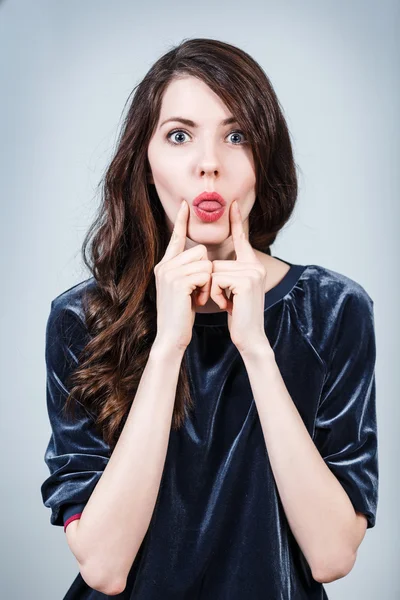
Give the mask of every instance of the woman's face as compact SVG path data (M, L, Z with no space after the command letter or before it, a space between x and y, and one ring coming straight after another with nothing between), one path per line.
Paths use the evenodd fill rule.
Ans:
M240 130L238 122L222 125L222 121L233 116L222 101L204 82L194 77L189 76L182 79L173 80L166 89L163 97L159 120L148 147L148 158L151 170L149 182L154 184L167 218L168 229L171 233L183 198L188 203L190 211L187 227L186 249L198 244L204 244L217 255L226 257L234 251L230 228L229 212L232 202L236 199L240 207L244 230L248 237L248 216L255 201L255 171L252 151L243 133L234 133L234 130ZM200 193L216 191L226 200L224 215L214 222L204 222L193 210L193 201ZM192 120L195 125L182 124L177 117Z

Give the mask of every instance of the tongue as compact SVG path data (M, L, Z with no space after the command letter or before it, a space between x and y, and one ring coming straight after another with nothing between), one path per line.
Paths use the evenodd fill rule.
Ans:
M221 208L221 204L217 201L203 201L198 205L202 210L209 211L213 211L218 210Z

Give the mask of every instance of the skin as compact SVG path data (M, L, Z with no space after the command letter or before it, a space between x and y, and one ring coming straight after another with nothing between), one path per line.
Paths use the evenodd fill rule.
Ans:
M231 203L236 200L239 206L245 234L248 240L249 215L256 199L256 176L252 151L243 133L234 133L240 129L238 122L222 126L221 121L233 116L221 99L202 81L194 77L189 76L173 80L166 89L163 96L159 119L148 146L148 156L151 172L147 181L155 185L161 203L165 211L168 228L171 234L182 200L186 200L190 209L185 246L185 250L199 244L206 245L209 260L236 260L229 216ZM205 223L198 218L192 207L193 199L203 191L217 191L226 201L225 213L215 223ZM255 253L267 270L266 292L277 284L289 270L289 265L254 248ZM210 297L205 305L196 307L196 312L221 312L219 307ZM190 119L196 123L197 127L189 126L176 120L163 124L165 120L177 116Z

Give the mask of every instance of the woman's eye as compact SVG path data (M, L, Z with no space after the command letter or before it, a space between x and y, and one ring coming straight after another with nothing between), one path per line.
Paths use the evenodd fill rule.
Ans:
M227 135L231 136L233 135L236 136L240 136L245 137L243 132L240 130L235 130L231 132ZM242 145L240 144L233 144L236 145ZM241 142L244 143L246 142Z
M177 135L184 136L189 134L183 130L173 130L167 134L166 138L169 143L173 145L181 145L182 138L181 137L181 141L177 141ZM244 133L240 130L234 130L229 133L227 137L230 136L243 136L244 138ZM241 145L247 142L243 141L238 143L234 141L233 145ZM174 136L175 141L171 141L171 136Z
M167 134L166 138L168 142L174 145L182 145L178 142L179 143L173 142L171 141L170 136L174 135L175 137L177 134L184 135L188 135L182 130L173 130Z

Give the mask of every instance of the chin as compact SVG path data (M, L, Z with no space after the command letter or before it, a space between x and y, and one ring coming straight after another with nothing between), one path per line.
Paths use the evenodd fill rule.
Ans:
M211 228L207 232L197 233L193 235L188 234L187 237L194 242L198 244L203 244L209 246L219 246L229 237L230 233L229 231L225 231L225 228L220 228L219 232L215 227L212 231Z

